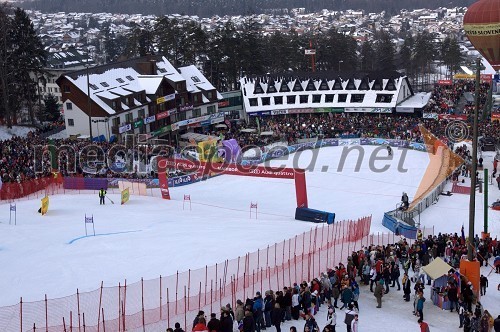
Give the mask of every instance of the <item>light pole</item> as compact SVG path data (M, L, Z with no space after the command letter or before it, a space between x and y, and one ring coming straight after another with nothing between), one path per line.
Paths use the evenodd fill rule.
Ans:
M343 63L343 60L339 60L338 65L338 69L339 73L341 69L341 63Z
M473 119L473 132L472 155L471 187L470 188L469 217L469 242L467 247L468 249L468 260L471 261L474 259L474 237L475 215L476 185L477 179L476 175L477 169L477 156L478 134L478 122L479 98L480 76L480 69L481 59L478 57L476 60L476 72L475 103Z
M90 88L89 75L89 63L88 52L86 61L87 63L86 67L87 85L87 93L88 97L87 99L88 105L89 125L90 142L92 143L93 140L92 133L91 106Z

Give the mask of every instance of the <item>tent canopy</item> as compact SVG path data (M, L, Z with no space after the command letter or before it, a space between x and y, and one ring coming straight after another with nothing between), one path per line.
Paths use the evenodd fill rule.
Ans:
M440 258L439 257L435 259L428 265L422 267L423 271L430 277L435 280L443 276L448 274L449 270L453 268L445 262Z

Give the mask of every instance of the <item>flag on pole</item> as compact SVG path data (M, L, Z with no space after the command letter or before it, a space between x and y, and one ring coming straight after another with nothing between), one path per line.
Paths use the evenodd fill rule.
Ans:
M86 215L85 217L85 223L93 223L93 216L87 217Z
M10 207L10 211L14 211L15 213L16 209L16 205L14 204L13 206L11 203Z

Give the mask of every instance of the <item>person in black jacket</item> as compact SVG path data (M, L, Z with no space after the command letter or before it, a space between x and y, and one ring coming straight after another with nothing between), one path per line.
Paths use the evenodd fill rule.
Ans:
M176 322L175 325L175 327L174 332L183 332L185 331L181 328L180 323Z
M276 331L279 332L281 332L281 325L283 316L283 312L279 304L277 303L275 303L274 307L272 310L271 314L271 318L272 324L276 327Z
M393 262L391 263L392 267L391 274L392 283L391 287L395 287L395 284L397 284L398 288L398 292L401 288L401 286L399 280L400 274L399 265Z
M220 327L220 331L223 332L232 332L233 330L233 319L228 310L224 310L221 312Z
M291 320L292 316L291 318L292 297L292 293L290 288L284 287L284 291L283 289L284 295L284 302L283 300L284 306L284 317L286 321L287 321Z
M245 316L243 320L243 332L255 332L255 321L253 317L253 313L251 311L247 310L246 312L245 310Z
M216 318L216 314L215 313L211 313L211 318L207 325L208 331L211 332L220 332L221 325L220 320Z
M483 275L481 275L480 280L480 290L481 296L485 295L486 293L486 289L488 286L488 278Z
M494 321L494 331L496 332L500 332L500 315L498 315L498 316Z
M407 302L411 301L410 300L411 290L411 281L407 274L408 273L404 273L403 280L402 278L404 296L404 300Z

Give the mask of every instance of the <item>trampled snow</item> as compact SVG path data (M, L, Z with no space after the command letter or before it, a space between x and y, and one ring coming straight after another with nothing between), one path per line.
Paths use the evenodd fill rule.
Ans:
M35 130L34 128L22 126L13 126L12 128L8 128L5 126L0 126L0 141L3 140L7 140L12 138L13 136L26 137L29 132Z
M21 295L24 301L42 300L45 293L50 298L74 294L77 287L81 292L97 289L103 280L105 286L114 286L125 279L132 283L144 278L149 279L189 269L195 269L237 257L311 229L315 224L294 220L295 206L295 190L293 180L258 178L223 175L195 184L171 189L172 201L167 201L160 198L131 196L131 200L124 205L120 205L118 193L107 195L116 203L99 206L97 194L71 194L50 196L50 207L47 216L40 216L37 212L40 205L39 199L17 201L17 226L9 225L9 204L0 205L0 294L0 305L17 304ZM355 219L372 214L372 232L388 232L381 224L383 212L394 209L404 191L412 198L426 169L429 159L426 153L408 150L402 161L403 151L395 148L393 161L375 161L375 167L380 168L388 162L389 168L384 172L374 172L370 164L370 155L387 153L370 146L363 146L364 154L360 167L356 171L357 152L352 152L345 158L345 165L341 164L343 147L333 147L291 155L287 161L275 160L270 164L309 168L313 153L317 153L313 171L306 174L309 207L336 213L336 220ZM383 325L386 331L417 331L418 327L409 303L403 302L401 292L391 292L384 299L384 309L375 309L375 298L366 288L362 291L360 321L361 331L381 331ZM450 197L444 196L424 213L421 221L424 226L435 226L436 232L458 232L463 222L467 228L467 207L469 196L456 194ZM439 310L432 305L428 293L425 312L433 331L451 331L446 322L453 322L453 327L458 327L458 319L455 314L442 313L452 318L442 318ZM498 275L493 274L490 278L489 297L485 297L485 304L496 318L499 294L496 290ZM84 214L93 215L97 237L85 237ZM490 231L494 238L499 232L499 212L490 211ZM482 195L478 195L476 209L476 233L482 230ZM258 219L249 219L249 204L258 202ZM183 194L191 194L192 210L183 210ZM499 190L494 186L490 186L490 203L500 197ZM343 313L339 311L338 325L343 332ZM379 317L380 310L389 316Z

